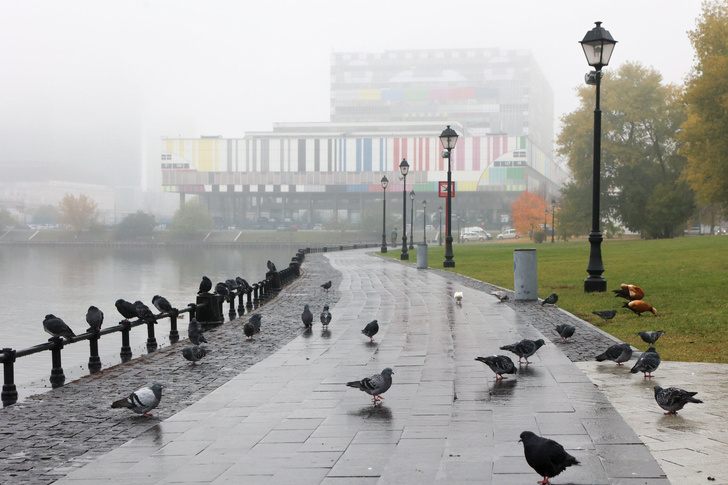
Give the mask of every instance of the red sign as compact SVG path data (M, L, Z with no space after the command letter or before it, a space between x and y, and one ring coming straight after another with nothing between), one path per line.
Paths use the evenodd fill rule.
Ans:
M448 197L447 196L447 181L440 181L439 184L439 188L438 193L439 197L444 198ZM455 197L455 182L451 182L450 184L451 188L451 197Z

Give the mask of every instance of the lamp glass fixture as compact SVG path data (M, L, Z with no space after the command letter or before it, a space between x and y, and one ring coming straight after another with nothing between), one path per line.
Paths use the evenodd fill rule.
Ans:
M442 145L446 150L450 151L455 148L457 141L459 135L452 129L451 129L449 124L447 127L441 134L439 138L440 138Z
M416 195L413 189L410 193L410 199L413 201L415 199L415 195Z
M388 181L389 182L386 176L387 175L384 175L381 180L381 187L382 185L383 189L386 189L388 185Z
M403 176L406 176L408 173L409 169L409 165L406 159L403 159L399 166L400 171Z
M591 66L598 70L608 65L610 59L614 48L617 41L614 40L609 32L601 27L602 22L596 21L596 26L585 35L584 39L580 42L588 63Z

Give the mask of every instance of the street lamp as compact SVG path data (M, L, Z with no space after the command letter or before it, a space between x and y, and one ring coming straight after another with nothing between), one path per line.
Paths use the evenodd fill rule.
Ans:
M381 180L381 185L383 189L383 221L382 238L381 253L387 253L386 232L386 189L388 185L388 180L385 174Z
M439 229L438 234L439 246L443 245L442 244L442 208L441 205L438 209L439 215Z
M426 233L426 211L427 201L423 199L422 203L423 209L423 243L426 247L427 244Z
M594 112L593 170L592 230L589 235L590 249L590 255L587 270L589 275L584 281L584 292L606 292L607 281L601 276L604 271L600 246L603 239L600 229L600 211L599 207L600 187L601 125L600 94L601 67L607 66L616 43L608 31L601 27L601 22L595 22L596 27L589 31L580 42L589 65L595 68L595 72L587 74L587 84L596 84L596 106Z
M552 199L551 203L552 207L552 212L551 210L552 216L552 226L551 243L554 243L555 220L555 211L556 203L555 199Z
M461 232L460 227L461 216L457 215L458 229L458 235L459 243L462 243L463 241Z
M454 268L455 266L453 249L452 248L451 221L452 216L451 197L451 156L457 142L458 135L448 124L439 137L444 148L443 157L448 159L447 184L446 213L446 245L444 267Z
M408 260L409 256L407 250L407 244L406 221L406 177L408 173L409 169L409 165L404 157L399 166L401 174L403 175L404 182L403 187L403 237L402 250L400 258L402 260Z
M547 216L549 212L548 209L545 209L544 214L544 224L543 228L544 238L546 238L547 232Z
M411 224L410 230L411 236L410 238L409 249L414 249L413 243L414 237L414 231L413 227L414 223L414 205L415 193L413 189L410 193L411 205Z

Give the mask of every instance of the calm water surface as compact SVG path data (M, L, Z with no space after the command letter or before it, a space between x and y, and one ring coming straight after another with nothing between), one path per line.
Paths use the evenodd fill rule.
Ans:
M174 307L183 307L194 301L202 275L206 275L215 283L240 276L252 284L263 279L267 270L266 263L269 259L280 269L286 268L298 247L276 247L245 249L212 248L137 248L69 247L0 247L0 303L4 310L0 323L0 348L10 347L18 350L46 342L50 336L43 329L42 322L46 314L51 313L61 318L79 335L89 328L84 318L90 304L99 307L105 314L104 326L116 325L122 318L113 303L121 298L131 301L141 300L156 312L150 300L156 294L166 297ZM21 401L30 394L50 389L51 352L43 352L16 360L15 379ZM87 374L89 347L87 342L80 342L65 347L62 354L66 382ZM98 344L103 368L120 363L121 332L102 337ZM135 357L146 352L146 325L131 330L131 347ZM160 347L168 345L169 324L166 318L156 327L156 337ZM186 337L187 318L178 321L181 338Z

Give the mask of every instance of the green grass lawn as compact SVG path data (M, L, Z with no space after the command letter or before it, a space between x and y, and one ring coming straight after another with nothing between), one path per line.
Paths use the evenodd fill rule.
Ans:
M589 243L585 241L536 244L521 241L491 242L476 244L453 244L456 268L449 270L483 281L510 289L514 287L513 250L517 248L537 248L539 297L543 298L553 292L559 295L558 306L595 325L614 336L642 350L648 347L636 333L641 330L666 330L656 345L663 360L720 363L728 363L728 236L704 236L657 240L605 240L601 246L608 291L604 293L584 293L583 287L589 255ZM657 309L657 316L647 313L639 317L621 305L628 300L615 297L610 290L619 288L620 283L636 284L644 289L646 301ZM428 262L432 268L441 268L444 260L444 246L429 245ZM591 311L619 309L617 316L607 324ZM399 258L400 250L390 250L385 256ZM411 251L409 262L416 263L416 249Z

